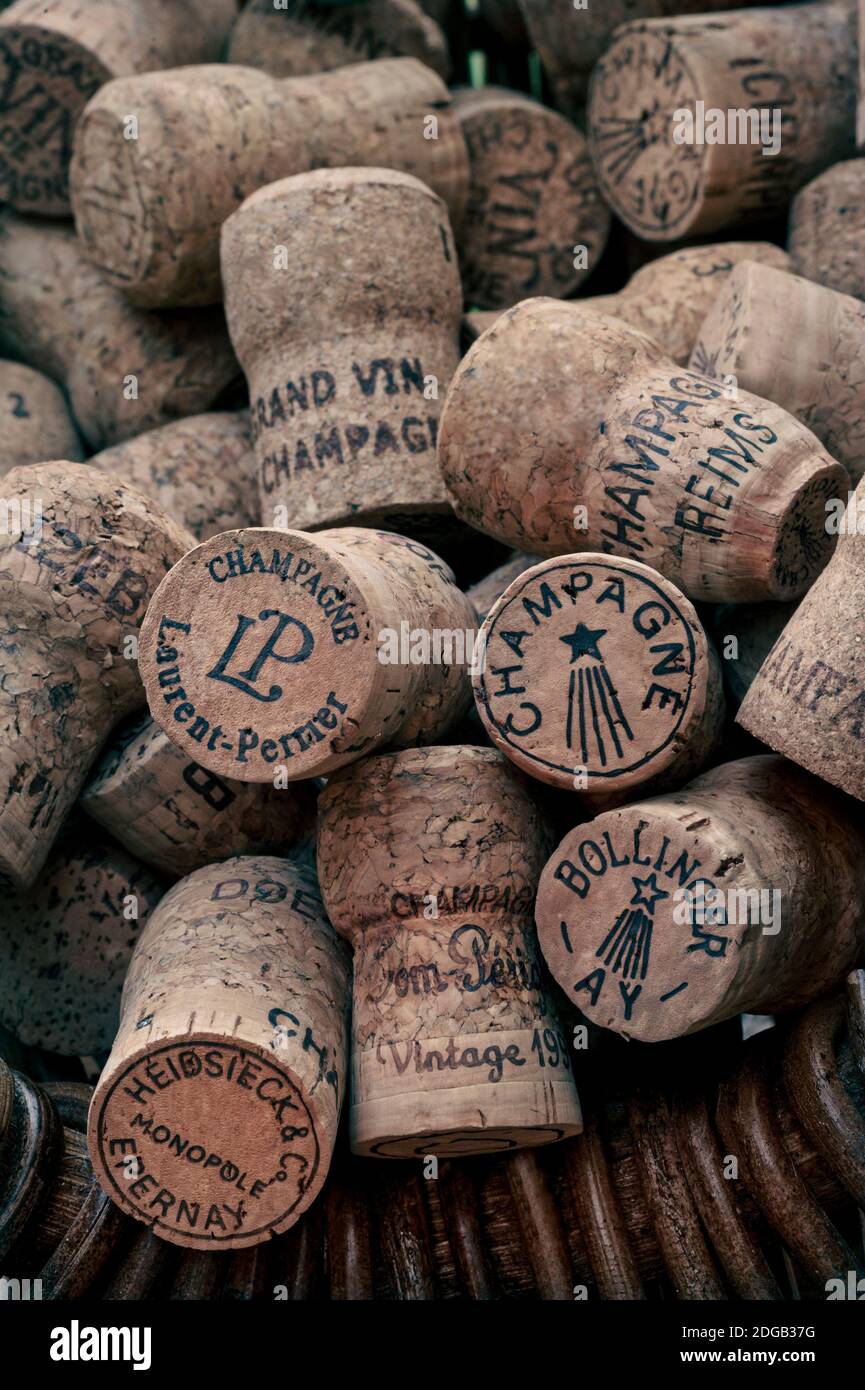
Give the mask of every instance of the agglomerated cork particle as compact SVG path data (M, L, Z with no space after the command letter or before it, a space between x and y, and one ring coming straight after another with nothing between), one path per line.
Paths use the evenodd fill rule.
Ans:
M518 776L497 751L471 747L438 747L377 756L331 777L319 803L318 868L326 908L336 929L354 944L354 975L350 1128L353 1151L385 1158L499 1152L552 1142L580 1131L582 1118L570 1067L568 1040L561 1033L538 957L531 918L537 876L550 844L549 827Z
M415 531L444 526L453 514L436 461L437 423L447 387L459 360L458 332L462 301L456 251L445 205L431 190L410 175L386 169L318 170L268 185L251 196L225 224L222 233L222 263L227 317L234 347L248 378L263 523L310 529L350 524L387 526L390 513L415 516Z
M446 201L456 230L463 215L468 188L468 158L443 79L415 59L401 58L356 64L328 73L279 81L250 68L231 65L202 65L111 82L91 101L78 127L70 180L76 226L86 252L110 282L143 307L213 304L222 297L218 248L222 224L251 193L263 185L319 167L365 166L401 169L423 180ZM140 137L136 142L123 139L123 119L130 110L139 113Z
M851 6L838 2L768 8L631 23L619 29L593 71L589 104L590 145L603 198L632 231L647 241L675 240L783 212L795 192L827 166L854 153L856 42ZM773 131L726 134L723 143L699 143L699 131L688 132L676 113L691 110L702 129L701 114L757 111L778 112L775 133L781 142L776 154L763 155ZM755 76L756 72L773 72L770 94Z
M725 601L791 600L804 592L829 559L835 540L825 527L826 501L845 492L847 475L800 422L775 405L742 391L732 400L718 382L674 365L647 336L613 318L585 313L551 299L533 299L505 313L466 353L453 379L441 418L438 458L459 517L507 543L544 556L585 550L623 555L650 565L694 599Z
M54 382L40 372L23 364L10 361L0 361L0 477L16 466L58 457L80 462L84 457L82 444L63 393Z
M479 636L483 658L472 675L476 705L482 722L493 743L523 771L545 783L592 798L683 782L707 762L718 742L724 713L721 672L713 648L692 605L675 586L647 566L625 558L588 554L549 559L525 571L509 585L486 617Z
M327 1175L345 1093L350 968L347 951L325 917L314 872L275 857L238 856L183 878L163 899L140 936L124 987L119 1032L92 1099L87 1140L96 1176L112 1200L163 1238L189 1248L217 1250L250 1247L289 1229L316 1198Z
M569 832L546 864L540 879L536 909L540 945L549 968L570 999L595 1023L640 1041L658 1041L693 1032L741 1012L772 1013L798 1008L836 985L863 951L862 908L865 875L862 832L843 799L793 765L771 754L729 762L703 775L678 794L642 801L604 814Z
M795 272L829 288L861 299L865 298L865 267L861 253L862 240L865 235L865 159L853 159L837 163L802 188L793 201L790 212L788 247Z
M6 653L0 699L0 873L18 889L32 885L109 729L144 700L135 657L135 639L151 593L171 565L192 543L193 538L140 492L80 463L54 462L15 468L2 480L10 523L0 535L0 592L2 596L2 649Z
M0 911L0 1021L25 1044L67 1056L90 1055L110 1048L117 1027L121 989L131 955L140 932L165 890L158 877L105 837L83 832L56 847L36 884L28 892L4 894Z
M190 757L146 714L120 733L105 750L80 798L81 807L141 860L176 878L235 854L283 854L313 829L316 800L312 786L301 782L278 788L268 783L246 783L217 776Z
M273 782L276 773L291 780L315 777L332 771L388 742L403 745L436 741L461 718L470 702L469 670L476 627L474 611L441 559L403 536L354 528L316 533L253 528L220 534L186 554L154 595L142 629L139 664L153 718L185 753L218 775L253 782Z

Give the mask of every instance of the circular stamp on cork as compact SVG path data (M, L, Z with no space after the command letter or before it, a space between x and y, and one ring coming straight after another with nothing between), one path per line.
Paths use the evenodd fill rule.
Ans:
M210 771L244 781L271 781L278 766L286 768L289 780L312 776L357 745L362 714L368 710L383 668L376 659L376 626L367 601L339 554L303 533L253 528L219 534L186 554L171 570L154 595L141 630L139 664L153 717L175 743Z
M708 642L691 603L671 583L640 562L598 555L575 555L546 560L521 574L494 605L481 630L481 660L472 676L478 712L493 742L520 768L542 781L569 790L594 791L630 788L652 780L669 768L700 724L706 707L710 667Z
M163 1238L185 1246L240 1248L287 1229L299 1204L309 1205L324 1180L314 1113L291 1074L260 1049L228 1041L224 1036L197 1032L193 1037L148 1048L130 1061L97 1096L89 1118L89 1146L99 1180L114 1201Z

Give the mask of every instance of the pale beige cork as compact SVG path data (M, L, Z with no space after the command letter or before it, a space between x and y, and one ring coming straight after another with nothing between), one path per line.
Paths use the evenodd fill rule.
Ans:
M691 358L691 368L773 401L792 413L807 426L857 483L865 471L865 303L804 278L744 261L732 273L703 324Z
M799 605L756 676L738 714L738 722L767 745L856 798L865 801L865 654L865 639L862 634L863 573L865 569L865 479L853 493L840 524L838 546L832 561ZM828 527L835 525L831 511L826 518ZM847 494L840 490L837 498L845 502Z
M865 300L865 259L861 253L865 234L865 159L853 159L836 164L811 182L798 193L791 206L788 245L794 271L831 289Z
M712 627L728 699L734 709L738 708L756 675L797 606L797 602L785 603L741 604L720 605L712 612Z
M221 311L216 308L196 313L148 313L134 308L85 257L80 243L68 226L6 212L0 218L0 351L47 374L65 387L77 423L91 449L98 450L177 418L205 411L239 374Z
M460 260L466 301L488 309L505 308L530 295L566 296L575 292L595 269L606 246L611 215L600 197L584 134L561 115L517 92L491 86L459 89L454 96L454 110L466 140L470 169L468 209L460 239Z
M83 447L63 394L56 384L39 371L18 362L0 360L0 477L16 466L59 457L81 462L84 457Z
M856 46L854 18L847 0L826 3L759 8L730 13L650 20L621 27L593 71L589 110L590 144L602 194L613 210L637 236L650 241L675 240L782 213L794 193L828 165L850 156L854 149ZM720 111L725 143L698 143L704 115ZM689 133L678 113L691 112L700 128ZM766 130L755 129L764 110ZM730 131L728 112L739 124Z
M462 301L456 251L444 203L417 179L397 171L361 168L316 171L268 185L254 193L223 226L222 263L226 313L233 345L247 376L264 524L308 529L351 524L389 526L390 513L415 514L418 527L444 525L453 515L435 455L439 414L447 387L459 360L458 332Z
M401 169L421 179L446 201L455 229L462 217L468 190L468 157L445 84L436 73L411 57L356 64L315 76L277 80L251 68L232 65L207 65L119 80L105 86L88 105L77 129L70 181L77 230L88 255L112 283L144 307L210 304L222 298L218 249L221 225L253 191L269 183L317 168L360 165ZM121 122L129 110L139 113L139 140L124 141Z
M601 312L618 318L647 334L677 363L686 365L696 342L699 329L736 265L744 260L757 262L783 270L790 267L790 256L772 243L740 241L687 247L660 257L641 267L620 291L614 294L591 296L572 302L574 312ZM495 322L497 314L489 311L480 311L464 316L463 331L470 343Z
M706 764L718 743L725 710L718 659L693 606L675 586L647 566L626 558L587 553L542 561L516 578L491 608L480 631L481 660L471 674L477 711L490 739L517 767L542 782L589 798L680 785Z
M0 600L4 678L0 691L0 876L20 890L32 886L110 728L145 700L135 660L135 639L149 599L165 572L193 542L193 538L140 492L83 464L64 461L18 467L3 478L6 524L0 532Z
M104 835L91 831L64 837L47 862L37 884L28 891L3 895L0 911L0 1021L24 1043L66 1056L90 1055L111 1047L117 1027L122 985L137 937L164 892L164 885L148 870Z
M251 528L222 534L188 552L169 573L152 598L141 632L139 664L153 718L185 753L214 773L247 782L306 779L329 773L388 742L403 746L436 741L461 718L470 702L469 665L474 656L475 614L448 567L433 553L397 534L353 528L316 533Z
M216 60L238 9L234 0L17 0L0 15L0 200L22 211L44 215L69 216L68 170L76 123L88 100L111 78L136 72Z
M546 864L540 879L536 909L540 945L549 968L568 996L592 1022L638 1041L656 1042L696 1031L742 1012L772 1014L800 1007L832 988L862 958L865 887L865 839L846 802L815 779L773 754L727 763L703 775L679 793L643 801L604 814L570 831Z
M354 944L350 1135L355 1153L393 1158L502 1152L549 1143L581 1131L581 1114L571 1071L569 1039L561 1032L540 961L531 920L536 881L550 845L549 829L521 779L496 751L471 747L438 747L377 756L330 779L319 803L318 866L324 901L335 928Z
M513 581L526 570L537 563L537 557L520 552L514 552L511 558L485 576L466 591L480 622L484 620L492 607Z
M259 516L257 472L247 411L224 411L187 416L95 454L88 462L134 485L158 502L200 541L225 530L258 524Z
M312 830L316 802L312 785L301 783L282 787L223 778L206 769L175 744L147 715L119 734L106 749L80 799L81 807L139 859L176 878L235 854L283 854Z
M195 1249L235 1249L256 1245L291 1228L316 1198L327 1176L346 1085L350 965L347 951L326 918L313 871L276 857L239 856L190 874L164 897L139 938L124 988L119 1033L93 1096L88 1123L88 1145L95 1172L104 1189L121 1208L170 1242Z
M439 25L413 0L367 0L349 5L325 5L309 0L288 0L282 9L276 9L272 0L250 0L238 17L231 31L227 52L227 62L261 69L278 79L327 71L356 62L403 56L415 57L446 79L450 69L450 57L446 38Z
M585 551L622 554L652 566L694 600L737 601L791 600L804 592L829 559L835 540L825 529L825 501L846 491L847 474L806 427L778 406L741 391L733 401L719 383L675 365L647 336L613 318L583 311L551 299L532 299L503 314L462 359L446 398L440 427L438 457L459 517L510 545L544 556Z

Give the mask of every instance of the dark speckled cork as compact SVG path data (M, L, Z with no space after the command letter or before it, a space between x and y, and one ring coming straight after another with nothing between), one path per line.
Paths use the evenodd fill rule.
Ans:
M266 186L251 196L223 227L222 260L227 316L233 343L248 379L264 524L308 529L349 524L387 526L390 512L439 525L452 513L435 456L439 412L459 357L458 337L461 297L456 251L444 203L417 179L393 170L363 169L319 170Z
M620 27L593 71L589 104L590 145L603 197L634 234L651 241L669 241L783 213L794 193L823 169L854 151L857 44L852 7L844 0L831 3L766 7L728 13L648 20ZM775 153L763 154L773 137L772 124L766 130L727 128L728 114L762 110L775 125ZM707 134L714 136L711 113L721 111L725 126L723 143L700 142L704 114ZM689 135L678 112L693 114L696 123Z
M693 776L708 760L720 736L724 710L721 674L716 656L693 606L675 586L647 566L627 558L588 554L549 559L520 574L493 605L480 631L484 659L473 672L475 700L482 723L494 744L525 773L555 787L591 798L677 784Z
M249 783L221 777L203 767L168 738L167 734L146 716L127 729L106 749L81 797L81 806L141 860L176 878L235 854L284 853L313 828L316 800L312 786L301 782L278 788L270 784Z
M68 1056L93 1054L110 1048L116 1030L121 989L134 945L146 920L165 890L150 871L104 836L94 836L92 830L56 847L35 886L25 893L4 894L0 906L0 1021L26 1044Z
M186 754L218 775L251 782L304 779L328 773L388 742L403 746L436 741L461 718L470 702L469 666L474 654L476 621L473 608L442 560L416 543L392 533L353 528L315 533L252 528L218 535L185 555L155 592L142 627L139 663L153 717Z
M331 778L319 802L318 867L325 905L336 929L354 943L351 1140L355 1152L383 1157L499 1153L555 1141L581 1131L581 1113L571 1071L569 1040L561 1033L539 960L531 919L537 877L550 846L549 830L520 778L497 751L470 747L438 747L374 757Z
M361 165L402 169L422 179L446 201L457 230L467 195L469 161L443 79L412 57L353 64L326 74L277 80L251 68L229 65L192 67L120 80L107 85L89 104L78 128L69 180L77 228L88 255L115 285L144 307L215 303L220 299L219 238L221 225L249 194L267 183L316 168ZM128 111L139 113L141 137L136 141L123 140L122 123Z
M862 957L865 892L865 840L847 802L808 774L772 754L722 764L679 792L610 811L570 831L548 861L540 880L535 912L541 948L552 973L574 1004L593 1022L639 1041L659 1041L695 1031L743 1012L775 1013L800 1007L834 987Z
M68 168L76 123L88 100L110 78L130 73L216 60L237 9L236 0L15 0L0 16L0 199L22 211L57 216L69 215Z
M621 554L652 566L694 600L731 601L791 600L805 591L829 559L835 540L825 528L825 501L846 491L847 475L800 422L775 405L741 391L734 400L721 384L673 364L647 336L615 319L540 297L507 312L470 348L454 375L442 413L438 457L459 517L496 538L541 556L587 551Z
M485 308L505 308L530 295L565 296L574 293L596 267L605 248L611 217L599 194L583 132L556 112L513 91L495 87L460 89L454 96L454 110L466 140L470 165L469 207L460 239L460 257L466 302Z
M227 62L261 69L275 77L293 77L330 70L353 63L397 56L415 57L446 78L450 67L447 42L439 25L413 0L361 0L361 3L329 5L310 0L287 0L279 10L271 0L249 0L232 28L227 53Z
M40 372L18 362L0 361L0 477L17 465L41 462L47 459L60 458L81 461L84 456L81 441L62 392L54 382Z
M239 374L220 309L195 313L147 313L133 307L82 254L82 245L66 225L20 217L8 211L0 216L0 352L28 363L65 386L75 419L92 450L98 450L177 418L204 412Z
M327 1176L345 1091L350 969L347 951L326 918L313 871L278 858L239 856L197 871L171 889L152 916L137 945L124 989L119 1033L90 1105L88 1144L96 1176L115 1203L164 1239L189 1248L219 1250L252 1247L292 1227L316 1198Z
M193 538L140 492L80 463L55 462L14 468L2 482L10 520L0 536L0 604L5 675L0 692L0 873L19 889L32 885L109 729L144 701L133 642L153 589L173 563L192 543Z
M791 206L788 244L793 268L798 274L838 291L863 299L865 295L865 258L861 255L865 234L865 158L839 162L801 189Z

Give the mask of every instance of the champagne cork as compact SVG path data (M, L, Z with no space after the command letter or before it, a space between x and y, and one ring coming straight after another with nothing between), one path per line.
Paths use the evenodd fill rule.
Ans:
M690 1033L743 1012L773 1014L802 1006L837 984L861 956L865 943L862 926L865 885L865 841L846 804L829 789L779 757L762 755L727 763L703 775L678 794L654 798L605 813L569 832L546 864L539 882L536 911L540 945L549 968L568 996L592 1022L638 1041L654 1042Z
M139 664L153 718L185 753L213 773L246 782L307 779L331 772L386 743L408 744L434 742L461 718L471 700L467 666L473 658L476 623L473 609L442 561L419 545L395 534L354 528L310 534L251 528L222 534L187 552L156 591L142 627Z
M266 184L322 166L381 166L403 170L420 178L445 200L457 228L468 191L468 162L464 142L442 79L414 58L400 58L353 65L316 76L276 80L250 68L231 65L193 67L119 80L108 85L89 103L77 130L70 182L77 229L88 255L114 285L143 307L210 304L221 299L219 243L221 225L251 192ZM123 121L129 110L139 113L140 135L136 142L123 139Z
M722 658L721 665L727 697L733 707L738 708L755 677L783 629L796 610L797 603L739 604L721 605L715 608L712 615L712 625L716 646Z
M811 182L798 193L791 207L788 244L794 271L831 289L865 300L865 263L862 256L862 242L865 235L865 159L854 159L836 164Z
M717 382L676 366L645 335L612 318L581 311L551 299L533 299L506 313L467 353L454 376L442 414L438 457L458 515L482 531L537 555L571 554L576 550L621 554L650 565L695 601L790 601L806 590L829 558L835 539L825 528L825 501L846 491L847 475L802 424L775 405L742 391L734 401Z
M84 456L80 439L61 390L51 380L32 368L16 362L0 360L0 477L16 466L60 457L80 462Z
M361 168L316 171L272 184L254 193L223 227L222 260L227 316L233 344L249 381L252 427L258 464L262 517L265 523L309 529L350 524L389 526L389 512L413 513L421 530L425 515L438 525L451 511L435 455L439 411L459 357L458 337L461 297L457 258L446 210L440 199L412 176L393 171ZM399 257L391 253L396 243L406 248Z
M0 1019L23 1043L66 1056L86 1055L110 1048L116 1030L122 985L137 936L165 890L152 873L104 836L96 836L79 832L55 848L36 884L29 891L4 895L0 909Z
M145 492L200 541L220 532L258 523L259 513L256 463L252 448L248 411L226 411L195 415L168 424L100 452L89 459L90 466L102 468Z
M135 637L150 595L168 568L193 542L186 532L137 490L111 480L82 463L53 462L13 469L3 481L8 524L0 534L0 582L5 676L0 699L0 875L18 889L31 887L110 727L144 701L135 659Z
M314 873L278 858L240 856L196 871L169 891L153 914L136 947L124 989L119 1032L92 1099L87 1141L96 1176L115 1203L164 1239L189 1248L217 1250L249 1247L280 1234L294 1225L318 1195L329 1169L345 1087L349 985L348 955L325 916Z
M832 456L844 465L855 484L865 471L865 420L863 416L863 360L865 356L865 304L848 295L843 295L810 281L772 268L744 262L729 277L702 327L689 364L695 370L763 397L783 407L810 428Z
M505 591L523 572L537 563L537 557L514 551L511 559L496 568L467 590L467 596L471 602L480 622L484 620L492 607Z
M859 800L865 799L865 755L861 725L865 708L865 660L862 655L861 620L862 571L865 564L865 481L859 483L842 519L837 549L832 561L800 604L757 674L739 712L738 722L764 743Z
M564 117L521 94L498 87L464 88L454 95L454 110L466 141L470 167L469 204L459 248L465 297L470 303L487 308L505 308L530 295L566 296L574 292L596 267L605 248L611 217L599 195L584 135Z
M235 0L16 0L0 17L0 200L22 211L53 216L69 215L68 169L76 123L88 100L110 78L160 68L216 61L236 11Z
M581 1131L581 1113L570 1067L569 1040L561 1033L537 954L531 917L536 880L549 846L548 829L520 780L496 751L470 747L440 747L378 756L331 779L319 802L318 864L324 902L335 928L354 945L352 1049L351 1141L353 1152L391 1158L502 1152L552 1142Z
M205 411L238 374L221 311L213 309L190 315L145 313L131 306L84 257L79 241L66 226L4 213L0 219L0 351L42 371L65 387L76 421L91 448L95 451L177 418Z
M687 364L697 339L699 329L734 268L742 260L755 261L782 269L789 268L790 257L778 247L769 242L728 242L684 248L654 260L637 270L622 290L614 294L590 296L570 304L575 312L603 313L620 319L651 337L668 356L681 365ZM496 321L497 313L479 310L464 317L463 330L469 344Z
M796 5L632 23L619 29L593 72L589 110L590 144L603 198L632 231L648 241L671 241L782 213L794 193L825 167L854 153L856 45L852 13L846 0L831 3Z
M637 788L668 786L687 780L707 761L719 739L724 711L721 675L717 659L693 606L675 586L645 565L621 557L587 554L544 560L517 577L494 604L481 627L480 644L485 659L473 669L474 702L491 741L524 772L552 786L593 796L636 792Z
M245 783L216 776L187 755L146 715L114 739L101 758L81 798L81 807L140 859L174 878L235 854L283 854L312 828L315 803L313 789L302 783L280 788L267 784Z
M296 77L330 70L354 63L401 56L414 57L446 79L450 65L447 41L439 25L413 0L369 0L351 5L330 6L315 0L288 0L283 8L276 10L272 0L251 0L237 19L231 32L227 55L228 63L258 68L277 78Z

